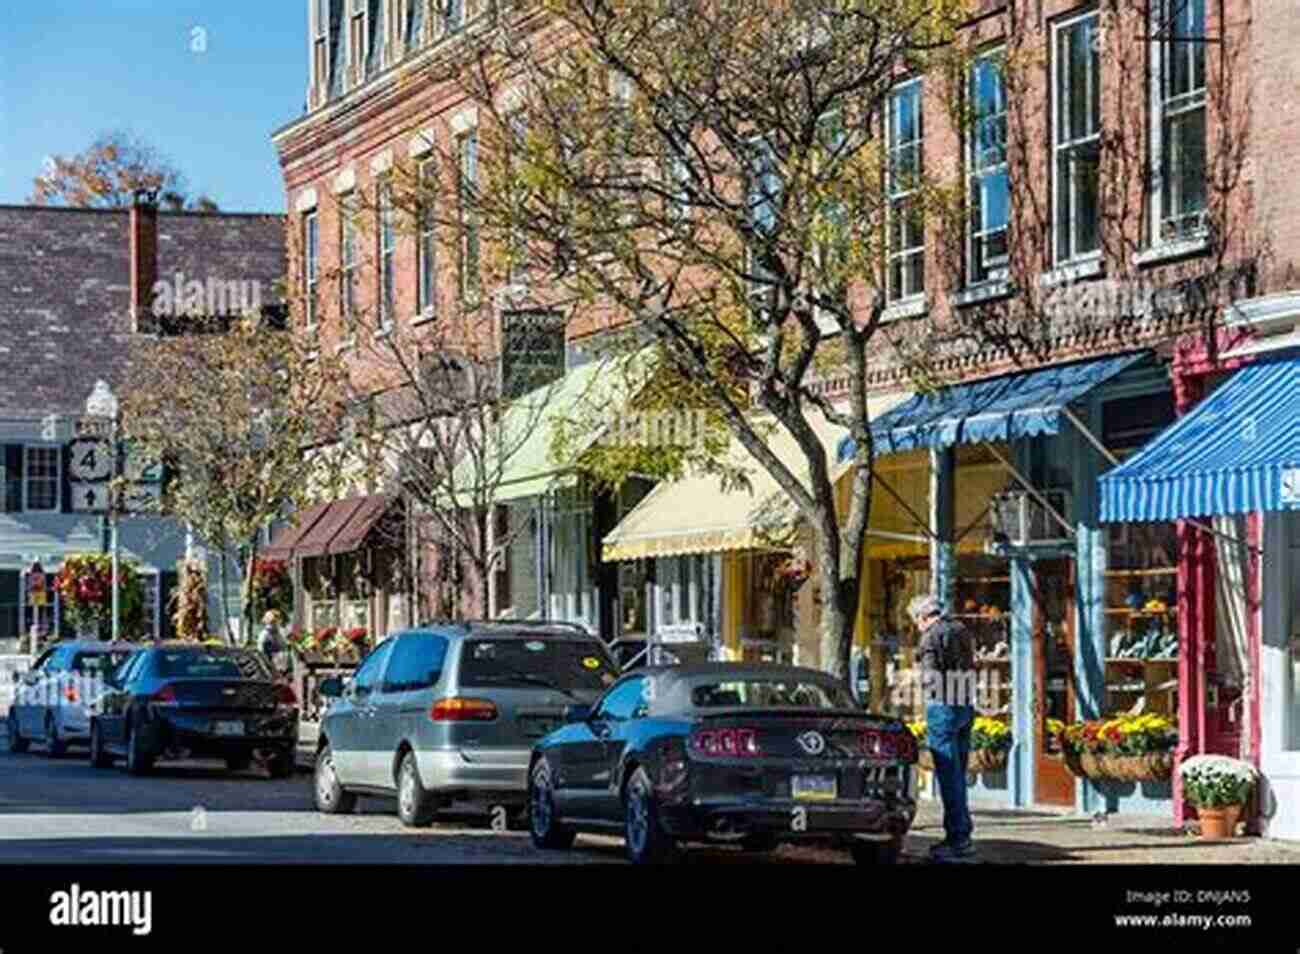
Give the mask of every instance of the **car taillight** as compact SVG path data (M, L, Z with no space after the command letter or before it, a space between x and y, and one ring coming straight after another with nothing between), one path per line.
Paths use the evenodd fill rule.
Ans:
M754 729L744 728L725 728L713 730L698 730L691 737L691 750L697 754L714 757L746 757L759 756L763 754Z
M870 758L897 759L905 761L916 761L916 745L915 738L909 730L897 731L884 731L869 729L862 732L861 745L863 754Z
M467 698L450 698L437 701L430 710L430 720L435 721L491 721L497 719L497 710L495 705L487 700Z
M151 697L150 701L154 703L163 704L175 704L177 700L174 688L170 685L166 685Z
M293 690L290 686L282 684L277 684L275 688L276 704L282 707L297 707L297 697Z
M65 701L69 703L75 703L79 702L79 694L76 685L68 685L65 690L64 695Z

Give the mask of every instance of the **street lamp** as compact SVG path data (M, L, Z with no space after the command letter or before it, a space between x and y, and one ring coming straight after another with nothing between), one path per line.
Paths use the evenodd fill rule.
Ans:
M111 543L112 569L112 640L115 644L119 639L119 550L116 501L114 484L118 478L119 462L118 432L119 416L119 401L105 381L98 379L85 404L87 417L110 420L110 458L112 462L108 503L108 515Z

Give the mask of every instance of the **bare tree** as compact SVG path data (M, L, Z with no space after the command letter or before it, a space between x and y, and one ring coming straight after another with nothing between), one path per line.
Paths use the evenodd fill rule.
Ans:
M879 119L900 74L942 68L967 9L960 3L792 0L771 4L739 4L700 0L554 0L537 9L508 14L462 59L437 75L460 86L479 107L478 168L465 176L462 137L442 150L442 167L454 171L458 202L440 204L439 226L456 236L462 261L470 236L485 287L506 287L530 308L556 311L591 328L632 323L652 345L654 363L713 412L780 485L812 532L823 602L820 649L824 667L847 675L872 492L873 448L867 401L871 365L889 356L882 328L887 285L886 230L914 226L952 201L952 191L908 155L889 165ZM820 417L847 430L856 442L849 512L837 512L827 455L814 427ZM768 412L801 449L795 460L778 458L748 411L752 405ZM814 384L818 374L832 363L851 369L848 408L835 405ZM885 175L909 184L909 200L891 206Z

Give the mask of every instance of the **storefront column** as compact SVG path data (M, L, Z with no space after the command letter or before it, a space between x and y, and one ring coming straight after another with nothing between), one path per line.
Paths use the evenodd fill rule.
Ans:
M955 611L955 499L955 450L949 447L930 450L930 465L929 522L934 534L930 541L931 579L932 591L941 601L946 611Z
M1074 683L1075 719L1090 720L1100 718L1107 704L1105 660L1108 654L1106 631L1106 576L1109 561L1108 532L1098 521L1098 477L1108 465L1093 446L1076 431L1071 430L1069 440L1073 466L1075 541ZM1089 780L1075 786L1076 809L1086 815L1106 810L1106 798ZM1101 400L1094 394L1080 417L1086 425L1094 425L1101 421Z
M1037 697L1034 673L1034 595L1032 563L1028 559L1014 558L1009 561L1010 577L1011 619L1010 623L1012 695L1012 730L1013 744L1009 759L1008 780L1011 805L1025 808L1033 804L1035 795L1037 748L1036 738L1038 709L1042 702Z

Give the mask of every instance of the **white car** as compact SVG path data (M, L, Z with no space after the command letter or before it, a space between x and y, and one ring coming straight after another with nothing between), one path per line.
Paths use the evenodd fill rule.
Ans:
M44 745L48 756L59 757L66 753L68 746L89 744L90 718L88 706L102 689L103 680L140 647L131 644L84 641L64 641L52 645L42 653L27 672L19 675L8 717L7 729L10 752L24 753L33 742Z

